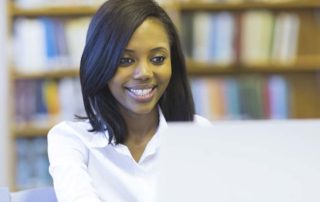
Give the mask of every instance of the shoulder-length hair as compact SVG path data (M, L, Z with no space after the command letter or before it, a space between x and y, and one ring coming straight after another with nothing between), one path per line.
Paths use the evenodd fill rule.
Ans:
M194 106L192 96L187 77L185 61L177 32L173 23L167 14L157 3L152 0L109 0L101 6L93 17L88 30L85 47L82 56L80 66L80 79L84 105L88 119L92 126L92 132L102 132L107 130L109 135L109 144L115 137L115 144L123 143L128 133L128 129L123 117L120 114L117 102L111 93L108 87L108 82L114 75L117 69L122 54L135 30L141 25L144 20L150 17L158 19L164 26L167 32L170 43L172 74L168 87L162 96L159 101L159 105L167 121L192 121L194 114Z

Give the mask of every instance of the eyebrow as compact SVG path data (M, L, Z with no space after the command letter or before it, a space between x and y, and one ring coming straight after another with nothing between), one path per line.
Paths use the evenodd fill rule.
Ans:
M158 47L154 48L150 50L151 52L158 51L164 51L168 52L169 50L167 48L161 47ZM136 51L129 49L125 49L124 52L128 52L133 53Z

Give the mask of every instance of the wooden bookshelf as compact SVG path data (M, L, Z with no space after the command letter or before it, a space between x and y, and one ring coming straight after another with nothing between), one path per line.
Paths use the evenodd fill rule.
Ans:
M40 126L40 127L36 125L32 124L26 124L28 125L20 126L16 125L14 130L14 134L15 134L14 138L25 138L42 137L46 137L48 132L54 125L55 124L47 124L47 126Z
M11 14L16 17L20 16L21 17L28 17L49 16L75 16L92 15L94 14L98 7L96 6L62 6L64 5L56 6L39 7L29 8L21 8L16 6L12 3L10 6Z
M10 10L12 16L19 17L19 16L24 17L29 17L50 16L55 17L66 16L74 16L93 15L97 10L99 6L99 5L67 5L69 4L63 5L65 4L57 5L50 5L42 7L36 7L38 6L27 8L22 8L18 6L17 7L14 3L10 3L8 7ZM178 4L174 2L168 2L168 3L161 5L164 7L169 10L176 10L178 9L180 4Z
M225 75L248 74L292 74L309 73L311 74L320 73L320 63L313 63L304 65L300 63L292 64L271 63L265 64L264 63L258 64L238 64L226 65L212 64L190 61L187 62L189 76L190 75L195 76L207 76L211 75L212 76L216 75L218 76Z
M180 11L201 11L199 10L206 11L236 11L257 9L272 10L296 10L315 9L319 9L320 7L320 2L318 1L290 1L286 2L281 2L277 3L277 2L272 3L260 2L256 2L234 3L220 3L198 2L194 2L180 3L178 8L182 10Z
M28 72L29 73L25 72L24 73L15 71L12 73L13 79L52 79L56 79L68 77L78 77L79 75L79 70L75 68L68 68L66 69L62 69L46 71Z

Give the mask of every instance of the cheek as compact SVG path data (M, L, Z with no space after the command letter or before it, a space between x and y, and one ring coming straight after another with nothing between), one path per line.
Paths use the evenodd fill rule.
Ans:
M119 96L118 95L121 91L121 80L120 80L115 76L108 82L107 86L109 89L109 90L111 93L115 98Z
M118 68L116 72L109 82L108 81L108 86L111 92L113 88L119 88L127 81L130 76L131 72L130 73L129 69L122 68Z
M171 63L167 63L169 64L167 65L162 68L160 73L159 74L161 78L160 79L165 83L169 83L170 79L171 79L172 71Z

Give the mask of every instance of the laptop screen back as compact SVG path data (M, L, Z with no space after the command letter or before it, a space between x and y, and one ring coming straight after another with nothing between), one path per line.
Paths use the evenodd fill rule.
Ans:
M169 129L163 134L160 153L160 174L157 199L158 202L257 202L320 202L320 121L231 121L229 122L218 122L209 127L202 127L191 124L178 123L169 125Z

